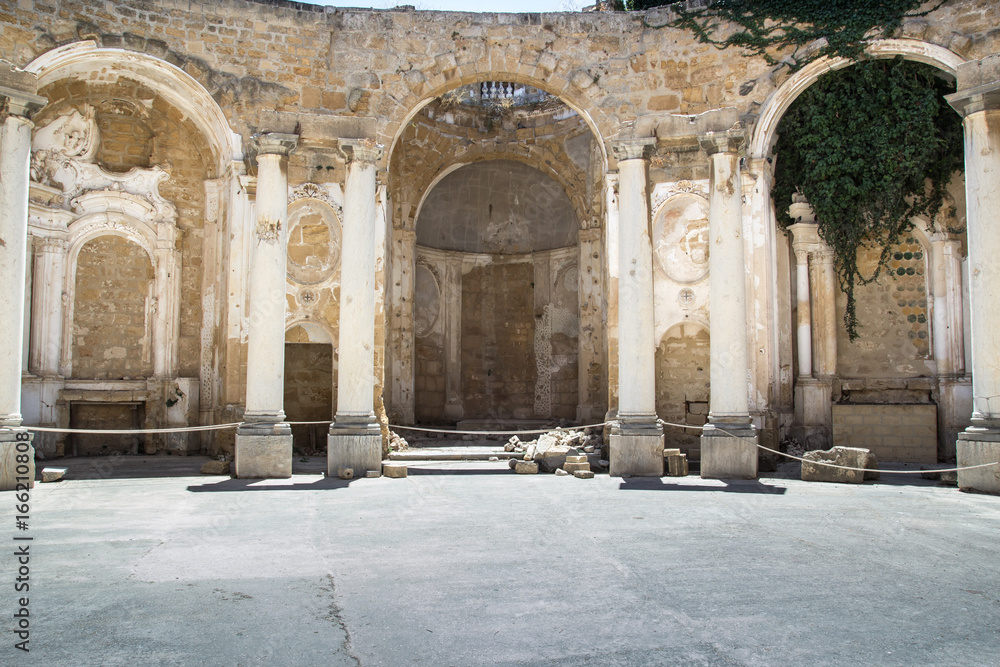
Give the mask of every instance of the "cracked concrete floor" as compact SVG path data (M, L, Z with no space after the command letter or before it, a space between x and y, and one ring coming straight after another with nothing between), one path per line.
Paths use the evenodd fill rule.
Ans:
M1000 497L966 494L919 479L852 486L773 479L728 484L696 478L626 479L513 475L504 463L442 463L412 467L408 479L327 480L316 474L259 482L207 476L156 477L150 465L119 461L105 477L37 485L32 494L31 653L15 652L9 631L0 650L0 664L46 665L671 665L1000 665ZM0 557L1 627L10 629L15 560L6 549ZM3 524L10 540L14 498L2 492ZM204 459L163 463L181 474Z

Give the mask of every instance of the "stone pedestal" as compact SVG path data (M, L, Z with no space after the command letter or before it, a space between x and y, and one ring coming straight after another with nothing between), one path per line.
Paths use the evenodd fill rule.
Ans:
M236 478L290 478L292 473L292 436L289 424L241 424L237 431L233 471Z
M701 451L700 474L701 478L724 479L756 479L758 475L758 454L756 429L750 424L708 424L704 428L701 438Z
M661 477L664 473L664 437L659 427L639 424L633 425L622 423L612 429L610 444L610 476L646 476Z
M968 470L959 470L957 480L959 488L971 488L992 493L1000 494L1000 430L980 429L973 426L958 435L957 448L957 467L961 468L989 463L996 465Z
M367 425L360 424L355 427L340 423L331 428L328 438L328 464L327 473L328 477L337 477L339 468L352 468L356 477L364 477L366 472L382 470L382 439L381 432L377 424Z
M35 471L34 450L29 433L29 439L18 441L16 436L20 433L28 433L23 429L0 429L0 491L11 490L16 490L18 482L25 483L24 479L19 480L18 478L27 478L28 487L34 487ZM19 463L18 459L19 456L23 457Z
M795 419L794 436L808 449L828 449L832 444L832 382L828 379L799 378L794 390Z

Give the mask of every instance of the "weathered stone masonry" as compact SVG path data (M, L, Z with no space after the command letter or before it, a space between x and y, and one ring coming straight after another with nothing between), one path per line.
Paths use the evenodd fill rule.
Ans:
M790 234L777 229L770 189L775 133L786 107L823 73L850 63L822 58L797 71L694 42L689 34L662 28L668 10L634 13L483 14L333 9L297 3L18 0L0 7L0 91L7 107L0 142L0 272L3 302L5 343L0 354L0 438L6 442L20 424L102 426L139 420L144 427L243 422L239 435L146 436L142 450L234 452L240 475L285 475L293 447L316 448L317 433L298 430L290 446L285 409L336 421L328 434L331 462L366 469L377 464L387 418L397 423L560 418L581 423L623 417L612 438L612 472L653 475L660 443L684 448L709 476L755 476L759 457L711 434L713 428L737 429L773 448L787 435L823 446L846 436L840 408L921 414L913 438L927 458L928 409L936 409L937 458L968 463L997 457L996 335L989 304L999 279L989 263L996 214L1000 40L988 0L953 0L867 49L871 55L929 62L958 83L950 102L966 118L966 172L951 187L954 219L920 220L894 260L895 279L859 291L862 339L852 344L839 331L842 296L830 279L829 258L806 212ZM72 453L73 439L39 435L34 444L48 454ZM706 437L656 426L656 418L711 427ZM489 181L522 170L539 176ZM563 197L565 208L539 206Z

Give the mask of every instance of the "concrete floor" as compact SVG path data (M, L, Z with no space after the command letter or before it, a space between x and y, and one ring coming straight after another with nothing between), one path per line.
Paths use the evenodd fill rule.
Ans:
M298 474L290 480L253 481L196 475L204 457L123 457L104 461L60 460L72 470L66 482L36 485L31 498L31 654L15 651L10 631L15 560L9 548L0 552L0 627L5 629L0 664L61 665L898 665L999 665L1000 655L1000 497L967 494L920 479L885 476L880 483L852 486L773 478L729 483L689 478L633 479L513 475L504 463L438 463L412 467L408 479L325 480L320 474ZM4 530L13 534L13 492L0 493ZM301 470L323 470L324 460L295 461Z

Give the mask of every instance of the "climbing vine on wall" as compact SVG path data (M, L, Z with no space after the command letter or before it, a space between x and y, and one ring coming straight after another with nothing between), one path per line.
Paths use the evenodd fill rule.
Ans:
M780 225L794 223L786 212L796 188L805 196L817 215L820 236L833 248L841 287L848 297L844 322L851 341L858 337L854 285L874 282L890 260L890 250L912 226L912 216L935 217L943 203L946 185L963 164L962 125L959 117L941 96L954 90L954 86L941 78L933 67L897 59L863 61L846 69L826 74L796 99L780 122L772 196ZM872 275L860 274L856 253L862 245L879 250L879 263Z
M653 0L628 0L626 7L631 10L640 10L670 4L677 18L662 26L690 30L701 42L712 44L718 48L737 47L745 49L748 55L761 57L770 65L778 64L781 54L789 55L793 69L803 64L797 54L801 48L823 38L828 42L812 55L841 56L856 60L863 56L865 37L889 37L901 25L904 18L924 16L938 8L945 0L922 12L915 11L927 0L711 0L705 7L686 8L684 3L672 3ZM736 29L722 28L722 21L730 23Z

